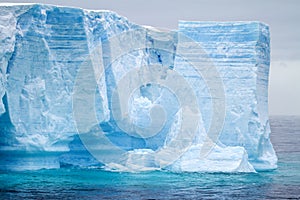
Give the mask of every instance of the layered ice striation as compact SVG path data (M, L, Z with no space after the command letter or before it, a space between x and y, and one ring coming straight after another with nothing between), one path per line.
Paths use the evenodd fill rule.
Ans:
M163 169L179 172L252 172L277 168L277 158L269 138L270 130L268 115L268 80L270 60L269 31L268 26L259 22L198 22L180 21L178 31L163 31L135 24L111 11L93 11L74 8L35 4L0 4L0 130L1 168L18 170L77 166L78 167L102 167L109 170L130 171L158 170Z

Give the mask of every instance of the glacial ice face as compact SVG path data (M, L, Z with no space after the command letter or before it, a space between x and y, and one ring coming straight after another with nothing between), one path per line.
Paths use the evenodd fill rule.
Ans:
M220 141L227 146L243 146L247 152L251 163L257 170L264 169L263 163L267 163L272 168L276 167L277 158L274 151L269 138L270 130L268 115L268 80L270 60L270 48L269 31L267 26L261 23L233 22L216 23L204 22L179 22L179 31L190 37L194 40L200 43L202 48L213 58L214 63L221 75L224 85L226 97L226 117L222 133L220 135ZM204 97L200 103L201 107L208 107L209 103ZM203 116L209 116L209 111L204 110ZM208 118L203 117L204 121L208 124Z
M0 37L0 46L1 44L0 53L0 59L1 57L0 64L0 115L1 115L5 112L5 108L2 99L5 94L6 80L7 68L9 60L14 50L15 41L16 29L16 19L15 15L19 15L22 13L22 9L14 7L8 7L7 9L3 9L0 11L2 11L0 15L0 28L1 32Z
M66 152L57 154L49 153L50 167L76 165L84 167L94 165L105 165L105 169L124 171L138 171L164 169L175 171L232 172L249 172L276 168L277 159L269 138L268 103L267 95L269 67L269 31L267 26L258 22L180 22L178 31L165 32L131 23L127 19L109 11L91 11L73 8L44 5L8 5L0 4L0 11L0 124L1 150L7 152L21 151L45 156L49 152ZM21 158L8 164L1 164L6 168L13 163L21 169L27 168L31 169L42 168L41 163L34 166L28 165L38 161L33 159L23 162ZM53 159L53 155L60 155L58 159Z

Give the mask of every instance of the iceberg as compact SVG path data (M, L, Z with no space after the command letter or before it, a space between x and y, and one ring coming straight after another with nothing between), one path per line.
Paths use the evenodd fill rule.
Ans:
M270 61L270 40L268 26L260 22L202 22L180 21L177 30L164 31L151 27L138 25L111 11L102 10L98 11L39 4L0 4L0 151L1 169L11 169L15 170L68 167L100 167L107 170L132 172L152 170L168 170L178 172L252 172L275 169L277 165L277 158L269 137L271 133L268 116L268 81Z

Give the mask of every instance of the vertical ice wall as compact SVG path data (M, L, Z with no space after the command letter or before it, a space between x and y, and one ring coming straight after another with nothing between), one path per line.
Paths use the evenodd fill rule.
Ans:
M268 81L270 58L270 39L268 27L264 24L257 22L187 22L181 21L179 24L179 32L184 34L200 44L203 49L208 55L219 72L224 84L225 94L226 110L225 121L223 129L219 136L219 140L227 146L243 146L247 151L250 161L256 169L276 168L277 159L269 138L270 128L268 117ZM209 97L209 93L202 92L203 95L200 102L203 118L207 127L210 122L211 116L211 102Z
M14 50L15 44L15 38L17 30L16 31L17 16L21 14L26 11L27 7L25 6L21 8L17 7L9 7L6 9L1 9L0 18L0 51L0 59L1 57L0 64L0 116L5 112L5 108L3 102L3 98L5 93L7 70L8 63L12 54Z

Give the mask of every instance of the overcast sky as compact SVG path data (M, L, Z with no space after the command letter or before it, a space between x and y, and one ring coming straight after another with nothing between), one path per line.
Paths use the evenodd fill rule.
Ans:
M269 109L271 115L300 115L300 0L249 0L247 1L239 0L150 0L146 1L142 0L117 0L113 1L105 0L90 1L86 0L32 0L28 1L24 0L0 0L0 2L35 2L69 6L73 6L91 9L105 9L112 10L126 17L135 23L157 27L171 29L176 29L178 20L217 21L227 21L232 20L237 21L252 20L261 21L269 24L271 33L271 60L269 95Z

